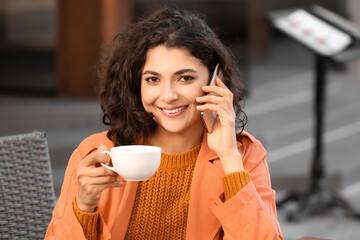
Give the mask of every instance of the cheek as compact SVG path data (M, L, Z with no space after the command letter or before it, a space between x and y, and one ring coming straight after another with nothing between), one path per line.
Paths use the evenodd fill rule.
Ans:
M192 87L191 89L188 89L187 94L189 98L189 99L193 99L194 102L196 98L204 95L204 93L201 88L201 86L194 86L196 87Z
M182 99L185 100L183 103L192 104L198 104L196 100L196 98L204 95L204 93L198 88L193 87L191 88L185 88L178 92L178 95L181 96Z
M147 87L142 86L141 89L141 97L142 103L146 111L149 107L149 105L150 105L155 101L156 97L155 95L156 95L155 91L152 91Z

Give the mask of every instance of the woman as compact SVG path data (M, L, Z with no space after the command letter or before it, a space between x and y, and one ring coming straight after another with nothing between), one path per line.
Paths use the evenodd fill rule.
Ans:
M274 192L271 188L266 153L260 142L243 130L246 120L239 103L244 97L244 88L238 86L239 76L232 56L209 27L201 19L186 11L167 9L161 9L146 19L131 26L114 40L110 56L106 59L103 70L100 100L104 115L103 120L109 127L108 131L91 136L83 141L71 156L66 172L61 194L56 206L46 235L48 239L238 239L283 239L277 219ZM160 168L149 180L141 182L124 181L121 177L99 165L108 161L107 155L100 152L114 146L127 144L147 144L161 147L163 151ZM205 131L199 113L206 110L215 111L218 116L211 134ZM223 78L217 78L214 86L208 86L210 77L218 62L221 67ZM235 130L237 122L240 130Z

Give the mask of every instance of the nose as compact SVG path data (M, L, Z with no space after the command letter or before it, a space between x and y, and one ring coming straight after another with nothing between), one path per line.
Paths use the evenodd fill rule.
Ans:
M162 98L163 101L168 103L177 100L179 97L175 84L172 82L166 83L161 94Z

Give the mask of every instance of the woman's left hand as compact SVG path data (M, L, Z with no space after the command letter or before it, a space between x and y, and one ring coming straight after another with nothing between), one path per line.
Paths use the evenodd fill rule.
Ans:
M215 93L216 95L209 94L197 98L196 102L205 104L197 106L198 111L203 111L208 110L217 112L217 117L213 127L213 131L208 136L208 142L209 148L213 150L219 157L224 167L226 173L243 170L242 159L237 147L235 128L236 115L233 106L233 94L218 77L216 80L216 85L210 86L203 86L202 90L207 93Z

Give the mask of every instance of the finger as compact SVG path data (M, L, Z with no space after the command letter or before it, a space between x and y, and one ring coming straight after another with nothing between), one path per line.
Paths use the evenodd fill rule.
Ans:
M102 145L97 149L98 150L96 151L102 153L100 152L105 151L109 149L105 146L107 145Z
M106 155L108 160L110 160L111 162L111 160L110 156L106 153L102 153L105 151L108 151L108 149L106 145L101 145L97 150L98 153L101 153ZM103 161L102 163L104 163Z
M97 152L103 153L103 151L108 151L108 149L106 145L102 145L98 148ZM113 166L112 164L112 160L108 153L105 153L107 157L108 161L106 163L111 166ZM101 167L101 165L99 164L97 164L97 167Z
M196 101L199 103L203 105L206 104L218 105L224 109L229 112L233 111L233 106L232 101L227 101L224 97L220 97L209 95L205 95L207 96L204 96L196 98ZM203 111L208 109L203 108L205 107L201 107L197 110Z
M108 162L109 158L108 158L107 154L98 152L94 152L90 154L82 161L84 161L83 163L87 166L93 166L97 163L104 163Z
M229 103L227 103L224 97L222 97L211 95L207 95L195 98L198 103L209 103L223 105L225 106L226 104L228 107Z
M217 112L218 118L216 118L220 121L222 126L230 126L235 127L235 120L234 116L233 116L226 112L222 109L221 109Z
M102 184L96 184L92 185L92 187L97 189L101 191L107 188L112 187L120 187L124 185L125 184L121 181L117 180L115 181Z
M220 97L208 95L207 95L205 96L204 96L196 98L196 101L200 103L202 105L198 105L197 108L200 111L209 110L216 111L212 109L217 109L219 108L214 108L214 105L216 105L221 108L223 108L227 113L228 111L230 115L231 114L234 112L232 101L227 101L224 97ZM211 109L208 109L208 106L211 106Z
M87 195L100 195L103 190L110 187L120 187L124 185L125 184L121 181L113 181L113 182L102 184L92 184L86 183L88 184L84 185L84 189L82 189L85 193L87 192L86 196Z
M89 167L79 168L78 171L78 176L85 175L83 176L93 177L110 176L118 176L118 174L113 171L102 166L97 168Z
M114 182L102 185L101 188L102 186L102 190L103 190L110 187L121 187L125 184L121 181L116 181Z
M204 91L206 93L212 94L216 94L220 96L225 96L227 93L226 89L224 89L218 86L213 85L211 86L202 86L202 91Z
M232 101L233 97L233 93L226 87L227 86L220 81L222 80L218 80L222 83L221 86L211 85L213 86L203 86L202 89L205 92L211 94L209 95L214 94L224 97L228 98L227 99Z
M222 118L227 119L232 122L234 122L234 120L235 116L234 111L227 111L219 105L211 104L202 104L204 105L199 105L197 106L197 110L202 111L212 111L216 112L219 117Z
M216 85L222 88L228 89L227 88L227 87L223 81L222 82L221 78L217 77L215 81Z
M102 166L99 167L94 169L93 168L93 173L98 176L116 176L117 178L118 174L112 170L109 169Z
M108 175L109 176L93 177L88 177L85 179L83 179L83 182L86 182L87 184L96 185L102 185L112 183L118 180L116 176L112 176Z

